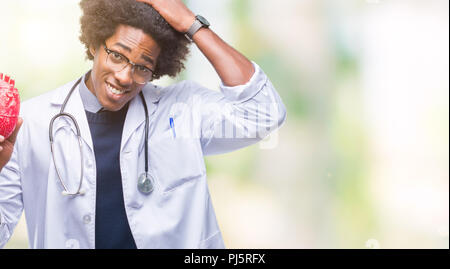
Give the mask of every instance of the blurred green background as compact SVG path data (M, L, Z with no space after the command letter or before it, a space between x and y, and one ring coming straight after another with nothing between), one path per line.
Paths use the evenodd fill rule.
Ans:
M261 143L232 153L206 158L209 186L218 221L228 248L449 248L449 2L445 0L217 0L212 1L188 0L188 5L195 13L202 14L211 22L213 30L234 47L261 66L276 87L288 109L287 121L279 130ZM85 60L84 49L78 39L80 11L77 0L18 0L14 1L0 0L0 71L15 77L23 101L53 89L80 76L90 68L91 62ZM182 79L191 79L218 91L219 79L211 66L196 47L192 47L186 70L177 79L163 78L155 83L165 86ZM5 248L28 248L26 224L23 217Z

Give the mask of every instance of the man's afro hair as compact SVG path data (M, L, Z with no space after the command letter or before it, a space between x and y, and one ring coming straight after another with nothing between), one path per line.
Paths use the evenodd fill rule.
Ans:
M121 24L130 26L141 29L155 40L161 49L155 70L154 76L155 80L165 75L173 77L177 75L184 67L184 62L189 51L189 41L185 38L184 34L178 32L168 24L160 14L152 6L133 0L82 0L80 4L83 14L80 20L81 26L81 30L80 41L85 45L86 49L87 58L92 61L93 57L88 50L91 45L98 49L105 41L114 34L117 26Z

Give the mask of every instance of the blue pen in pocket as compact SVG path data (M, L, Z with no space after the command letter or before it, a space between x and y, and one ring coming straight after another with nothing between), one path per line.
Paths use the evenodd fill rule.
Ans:
M176 134L175 130L174 121L173 117L170 117L169 121L170 125L171 130L172 128L173 138L176 138Z

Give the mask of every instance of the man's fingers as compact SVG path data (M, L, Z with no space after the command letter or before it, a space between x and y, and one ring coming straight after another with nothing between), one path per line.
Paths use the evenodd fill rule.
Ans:
M14 131L8 139L12 144L14 144L16 140L17 135L21 126L23 122L23 120L20 116L16 125L16 127Z

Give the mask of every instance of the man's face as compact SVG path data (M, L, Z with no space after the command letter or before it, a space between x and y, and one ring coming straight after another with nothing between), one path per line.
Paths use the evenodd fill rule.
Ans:
M106 110L113 111L118 111L130 100L134 98L141 91L145 84L139 84L134 81L132 73L132 67L130 63L122 71L114 71L111 67L109 58L107 63L108 54L102 44L99 48L90 47L90 51L94 58L92 71L86 83L87 87L97 98L99 102ZM145 67L151 70L155 70L158 57L160 53L160 48L154 40L140 29L125 25L119 25L116 30L115 34L105 41L106 47L117 55L119 53L124 56L137 65ZM113 55L108 56L113 58Z

